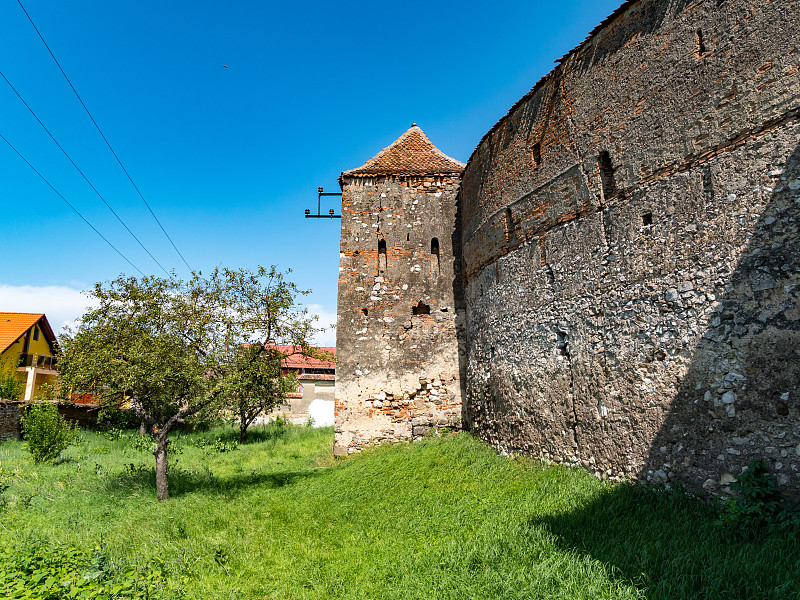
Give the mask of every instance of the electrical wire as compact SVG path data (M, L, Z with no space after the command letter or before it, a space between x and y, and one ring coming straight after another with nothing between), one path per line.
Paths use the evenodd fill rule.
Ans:
M114 150L75 88L47 43L27 11L20 0L17 0L20 6L42 42L61 72L70 87L114 157L141 199L185 265L191 272L191 268L186 260L173 241L136 185L131 176Z
M0 138L39 176L73 211L119 255L143 276L145 276L143 272L135 265L103 235L57 190L31 163L0 133Z
M6 82L48 135L86 182L105 205L142 248L163 271L169 278L170 274L144 245L102 195L78 166L24 99L3 73L0 70L0 75Z

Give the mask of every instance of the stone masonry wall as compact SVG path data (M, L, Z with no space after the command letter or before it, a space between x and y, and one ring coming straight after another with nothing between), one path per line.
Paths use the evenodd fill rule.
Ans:
M466 166L461 185L460 202L467 318L465 424L501 451L526 453L551 461L583 465L600 476L683 482L691 489L724 492L749 461L761 457L791 495L800 496L800 81L799 2L786 0L641 0L627 3L565 58L486 135Z
M8 439L19 439L20 435L20 430L21 402L17 401L4 400L0 400L0 441Z
M428 176L420 177L343 178L340 274L338 302L335 453L341 455L378 442L419 438L435 428L460 426L461 398L456 327L457 314L454 296L454 252L455 198L458 187L457 179Z

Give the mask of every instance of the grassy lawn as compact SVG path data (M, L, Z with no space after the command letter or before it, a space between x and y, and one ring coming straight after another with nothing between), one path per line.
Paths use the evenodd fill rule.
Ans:
M136 433L126 432L116 440L87 430L55 465L35 465L20 441L0 444L0 469L11 475L0 520L1 556L63 555L71 547L83 549L83 558L75 561L83 575L111 577L125 570L151 576L153 597L210 599L283 598L411 599L524 598L800 598L800 550L796 540L774 536L747 543L727 535L710 507L679 494L659 493L643 486L605 484L578 470L501 457L466 434L374 449L338 462L331 459L332 430L271 426L253 431L249 444L235 447L237 432L232 429L174 436L170 461L170 501L155 501L153 457Z

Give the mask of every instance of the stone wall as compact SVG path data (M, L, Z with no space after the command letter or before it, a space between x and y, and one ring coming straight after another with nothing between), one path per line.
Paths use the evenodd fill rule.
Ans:
M374 443L422 437L433 428L460 426L461 398L456 330L457 311L454 297L455 263L453 248L455 198L458 188L458 178L428 176L420 177L343 177L342 226L337 329L336 422L335 454L345 454Z
M503 452L520 452L558 462L583 465L603 477L679 481L694 490L723 491L753 458L763 458L787 491L800 496L800 172L798 1L642 0L626 3L540 82L483 138L464 171L459 201L467 317L465 424Z
M20 430L21 402L8 400L0 400L0 441L8 439L19 439L20 435Z

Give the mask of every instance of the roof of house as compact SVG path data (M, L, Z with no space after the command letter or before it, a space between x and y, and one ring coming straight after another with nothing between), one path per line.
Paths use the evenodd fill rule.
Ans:
M42 313L30 313L0 312L0 353L4 352L27 331L31 327L38 322L46 338L50 341L55 342L56 338L44 314Z
M357 168L342 172L342 177L361 177L381 175L458 175L463 171L465 164L446 155L433 145L423 131L414 123L410 128L389 146L383 149L363 165Z
M292 369L296 368L301 369L305 368L324 369L335 369L335 363L332 361L308 357L303 355L300 347L288 345L274 345L273 347L281 353L286 355L283 361L283 366ZM316 347L311 350L320 351L335 357L336 347Z

